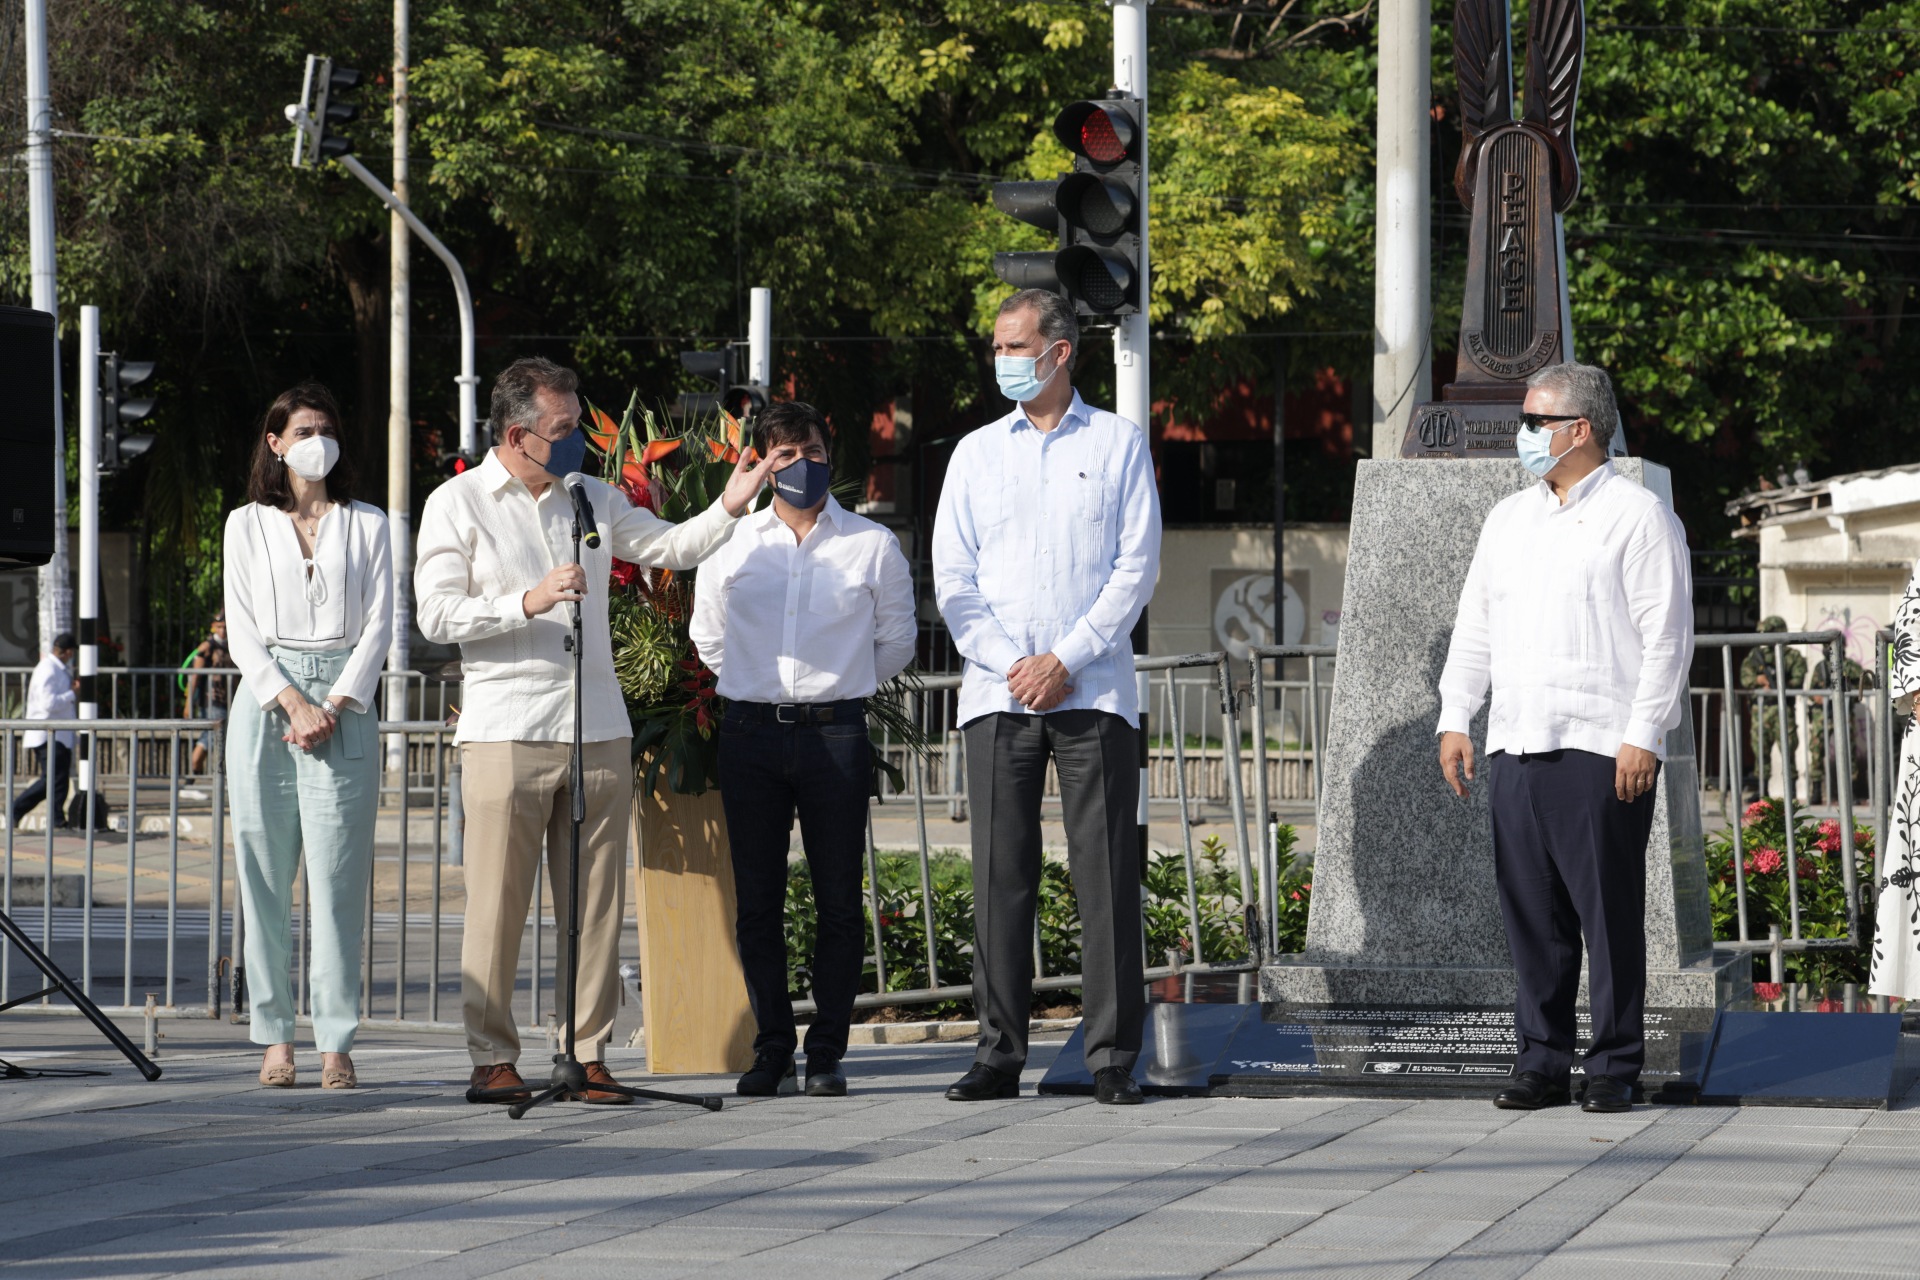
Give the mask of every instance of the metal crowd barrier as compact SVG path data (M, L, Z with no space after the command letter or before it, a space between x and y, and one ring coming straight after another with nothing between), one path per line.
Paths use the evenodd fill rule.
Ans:
M1873 885L1857 882L1852 832L1861 796L1884 855L1897 740L1887 680L1889 632L1878 640L1870 689L1842 679L1845 637L1835 631L1701 636L1698 650L1719 655L1720 683L1690 690L1704 830L1718 819L1732 843L1740 935L1719 945L1771 954L1776 970L1786 952L1859 947ZM155 718L63 723L89 735L102 793L124 822L88 825L69 835L6 830L2 905L107 1009L136 1014L148 992L165 1013L219 1017L244 1007L244 920L237 917L219 750L210 779L187 778L182 764L210 721ZM1320 740L1330 718L1337 650L1328 645L1141 658L1149 814L1178 822L1177 856L1185 872L1190 953L1148 970L1151 978L1188 970L1246 970L1278 949L1279 887L1288 872L1273 834L1277 818L1311 821L1321 788ZM405 776L389 776L383 796L362 961L363 1015L370 1021L451 1028L457 1019L462 891L447 871L460 865L459 770L450 727L437 718L381 723L380 734L405 742ZM905 786L875 800L874 814L913 805L913 848L882 850L868 824L867 861L873 980L860 1005L901 1005L967 998L969 976L940 964L933 821L967 817L964 746L954 721L958 675L925 676L900 696L932 745L926 757L883 735L876 745L901 768ZM1740 816L1748 787L1778 796L1789 835L1783 854L1793 908L1785 926L1764 939L1752 925ZM1848 905L1845 937L1810 936L1801 917L1795 821L1811 811L1835 815ZM918 878L917 921L889 925L913 929L925 985L891 991L880 898L881 857L905 853ZM1244 929L1246 957L1207 954L1201 919L1196 822L1216 823L1230 886L1226 907ZM521 995L527 1027L542 1027L553 1005L542 971L553 952L553 910L543 878L522 951ZM31 767L18 736L45 723L0 718L0 790L10 806ZM1811 645L1826 655L1829 678L1819 687L1793 687L1791 652ZM309 971L305 882L296 889L296 987L304 1010ZM0 1005L34 980L0 947ZM1736 680L1741 655L1758 651L1773 673L1766 690ZM1046 971L1036 930L1036 988L1077 988L1078 972ZM78 888L70 905L54 901L63 874ZM37 875L47 892L29 907L22 900ZM1049 782L1048 815L1057 814L1057 786Z
M195 708L189 705L187 685L202 680L225 687L229 699L241 676L232 668L198 670L184 667L102 667L97 674L98 702L106 719L138 718L153 720L189 716ZM412 670L392 675L381 675L383 696L392 696L391 682L404 681L409 714L420 720L443 720L457 704L459 682L438 674ZM0 666L0 712L10 715L23 715L33 666Z

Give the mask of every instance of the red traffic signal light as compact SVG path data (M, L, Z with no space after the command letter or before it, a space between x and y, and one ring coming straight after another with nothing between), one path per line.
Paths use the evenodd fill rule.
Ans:
M440 462L441 470L449 477L459 476L474 468L477 464L474 458L464 453L455 453L443 457Z
M1071 103L1054 119L1054 134L1075 156L1073 171L1056 180L995 183L992 202L1003 214L1059 234L1057 250L1000 253L994 256L994 273L1015 287L1044 289L1064 294L1082 315L1099 318L1139 312L1144 129L1144 103L1117 92L1105 98Z
M1130 110L1131 102L1123 105L1121 100L1089 101L1072 103L1055 119L1054 130L1056 137L1071 151L1096 165L1110 166L1137 159L1134 144L1139 131Z

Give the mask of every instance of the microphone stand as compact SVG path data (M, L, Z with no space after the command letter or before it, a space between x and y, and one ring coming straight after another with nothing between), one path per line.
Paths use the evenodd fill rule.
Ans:
M577 1058L575 1008L579 954L580 837L586 814L583 766L583 644L582 605L576 601L572 607L571 631L565 642L573 657L573 725L569 780L570 799L569 878L566 925L568 942L564 992L565 1049L553 1057L554 1066L547 1087L527 1101L511 1105L506 1114L518 1120L535 1107L557 1100L582 1099L589 1087L584 1066ZM724 1105L718 1095L695 1096L621 1085L594 1086L602 1092L615 1092L634 1098L677 1103L718 1111ZM572 529L572 557L575 564L581 563L582 524L576 508Z

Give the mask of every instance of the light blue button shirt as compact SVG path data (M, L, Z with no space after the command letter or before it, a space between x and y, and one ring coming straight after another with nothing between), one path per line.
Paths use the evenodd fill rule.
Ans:
M1043 434L1029 422L1023 407L961 439L945 478L932 544L936 600L966 665L959 702L960 723L994 712L1028 713L1007 689L1007 673L1019 659L1051 652L1068 669L1073 690L1054 710L1099 709L1137 723L1138 711L1130 633L1152 593L1158 572L1162 517L1146 434L1138 426L1109 412L1088 408L1077 393L1056 429Z

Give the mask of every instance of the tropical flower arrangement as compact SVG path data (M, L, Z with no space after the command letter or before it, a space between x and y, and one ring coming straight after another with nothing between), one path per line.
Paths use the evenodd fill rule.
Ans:
M704 664L690 638L696 572L641 567L615 558L609 611L614 668L634 729L632 748L642 791L650 794L662 783L673 792L697 796L718 785L718 726L723 707L712 671ZM675 524L696 516L719 498L747 442L742 425L725 411L689 419L672 431L667 417L639 405L636 392L618 422L600 408L588 404L585 427L603 479L619 488L634 503ZM910 674L894 680L869 702L869 720L874 730L923 754L928 748L902 697L918 683ZM876 765L903 791L904 776L876 753Z
M1808 938L1844 938L1847 932L1847 903L1843 867L1843 833L1838 820L1796 815L1793 847L1802 935ZM1785 851L1788 847L1783 806L1771 798L1749 803L1742 815L1742 867L1748 890L1748 937L1766 938L1770 924L1789 930L1794 905ZM1819 989L1850 982L1864 983L1870 950L1864 946L1858 950L1824 950L1788 953L1785 963L1789 980ZM1739 934L1738 900L1731 836L1709 840L1705 848L1715 939L1732 940ZM1861 929L1873 928L1874 832L1868 827L1855 825L1854 840ZM1775 984L1756 983L1756 999L1778 999L1767 991ZM1767 963L1763 955L1755 958L1756 973Z

